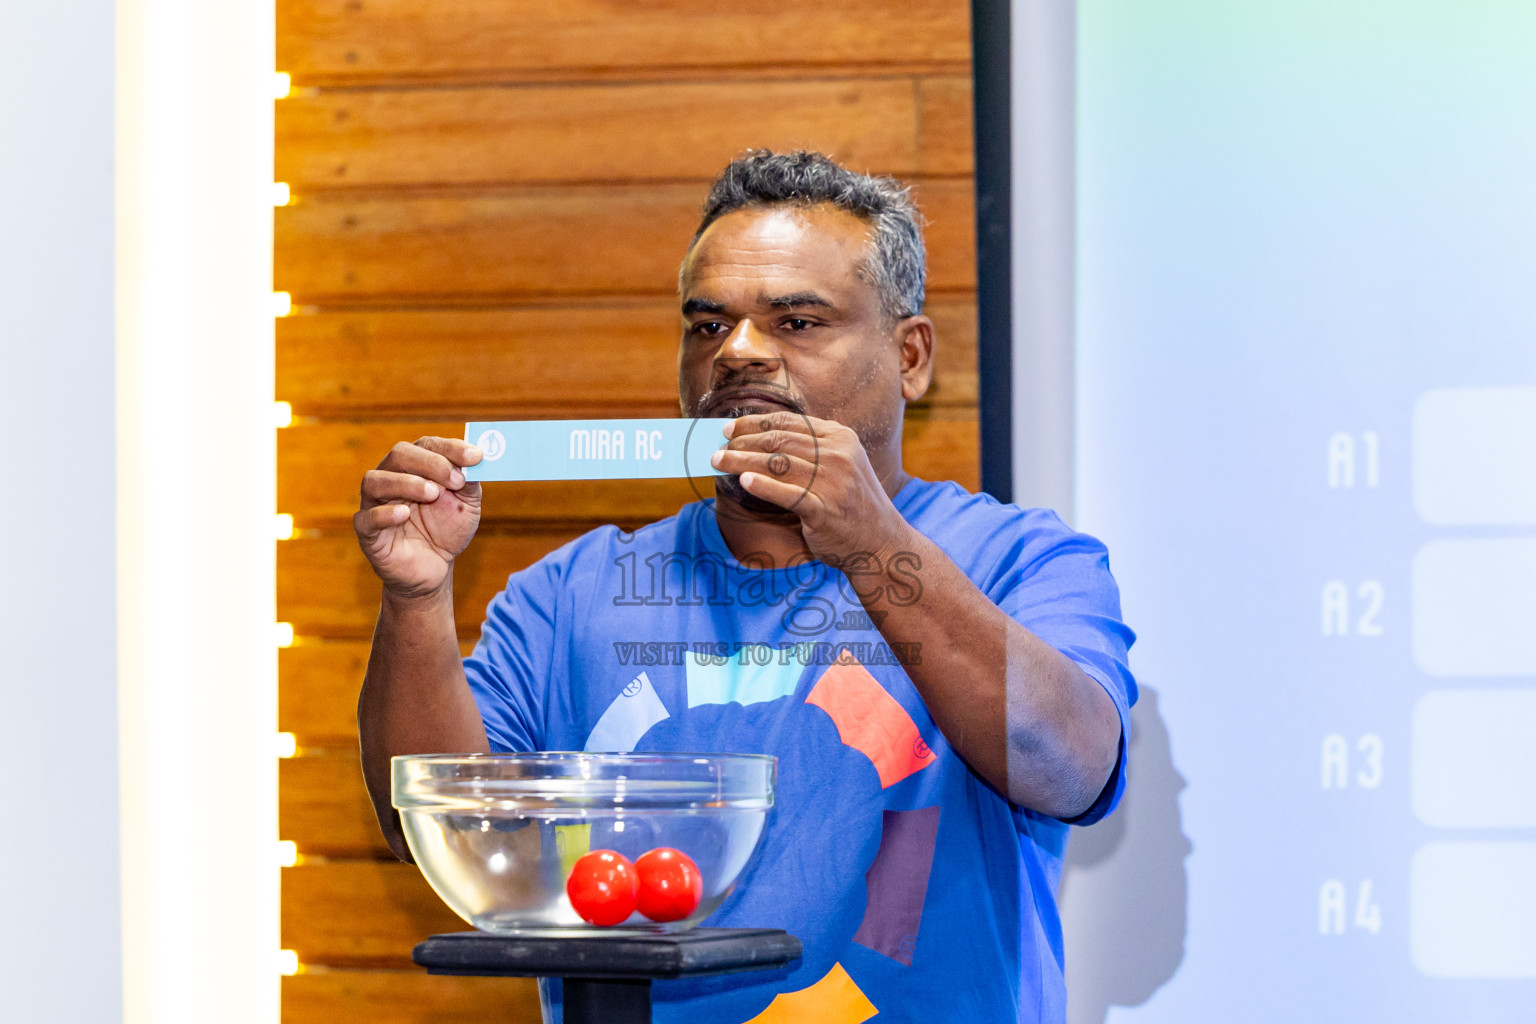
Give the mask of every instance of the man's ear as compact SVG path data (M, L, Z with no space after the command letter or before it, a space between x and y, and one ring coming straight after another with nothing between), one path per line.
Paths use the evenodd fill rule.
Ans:
M908 402L916 401L926 393L932 380L935 339L933 323L926 315L915 315L903 319L895 326L894 337L898 343L903 397Z

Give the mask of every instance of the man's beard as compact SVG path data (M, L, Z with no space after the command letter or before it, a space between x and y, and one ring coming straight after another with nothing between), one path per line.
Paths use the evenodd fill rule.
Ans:
M796 519L793 512L777 504L752 494L742 486L739 474L716 476L715 483L717 498L724 497L736 503L751 517L769 520ZM761 411L738 406L728 406L714 412L713 416L735 419ZM785 402L792 404L793 411L804 414L799 401L787 396Z
M776 381L748 378L732 377L702 394L693 404L692 414L696 419L707 416L733 419L770 412L792 411L802 416L812 415L804 397ZM717 497L725 497L736 503L752 518L777 521L799 521L795 511L751 494L742 487L739 474L715 476ZM888 424L871 425L853 422L844 424L855 430L866 451L879 449L889 442L894 429ZM772 392L783 407L770 410L748 406L754 399L749 398L737 404L727 395L723 401L719 397L721 391L752 388ZM792 501L797 507L804 492Z
M750 406L768 404L764 399L749 396L739 401L733 400L730 391L752 389L766 392L772 396L772 403L784 407L770 410L776 412L786 409L803 416L807 413L807 401L788 386L787 374L781 383L778 372L766 379L760 375L738 371L727 375L719 384L699 396L692 413L696 417L710 416L736 419L756 413L761 414L769 410ZM767 520L795 520L794 513L774 503L751 494L741 485L739 473L716 477L716 495L736 502L750 517ZM782 371L784 366L780 362L773 370Z

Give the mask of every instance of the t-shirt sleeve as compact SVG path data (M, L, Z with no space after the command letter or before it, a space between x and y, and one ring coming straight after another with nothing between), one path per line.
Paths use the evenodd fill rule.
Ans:
M542 711L555 655L564 565L561 550L510 576L506 588L489 603L478 643L464 662L467 681L478 706L492 751L520 753L545 749Z
M1068 821L1074 824L1091 824L1110 813L1123 795L1127 776L1126 756L1130 730L1130 709L1138 693L1128 665L1128 650L1136 637L1122 621L1118 588L1109 568L1107 548L1097 539L1071 530L1052 514L1046 527L1027 543L1013 546L1013 558L991 590L993 599L1009 616L1072 660L1105 689L1118 711L1121 734L1116 766L1096 801L1085 813Z

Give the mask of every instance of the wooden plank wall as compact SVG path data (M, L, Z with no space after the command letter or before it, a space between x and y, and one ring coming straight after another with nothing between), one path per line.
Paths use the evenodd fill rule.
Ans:
M279 0L279 69L292 74L295 92L277 103L276 179L292 186L293 203L276 211L275 287L293 294L295 314L278 321L277 399L292 403L294 424L279 433L279 510L293 515L297 533L279 546L278 617L295 625L296 643L280 655L280 727L297 735L298 755L281 762L281 838L297 843L301 862L284 871L283 940L304 966L284 983L284 1022L538 1021L531 983L426 977L408 964L411 944L430 932L463 928L408 866L394 862L380 839L359 778L353 712L379 593L349 531L359 477L397 440L458 432L465 418L677 415L675 270L713 174L748 146L821 148L856 169L895 174L912 181L929 222L930 306L940 337L936 387L908 416L907 465L917 475L978 485L968 8L967 0L560 0ZM669 514L694 496L686 483L490 486L483 529L457 568L460 636L471 642L485 604L509 573L599 522L634 525Z

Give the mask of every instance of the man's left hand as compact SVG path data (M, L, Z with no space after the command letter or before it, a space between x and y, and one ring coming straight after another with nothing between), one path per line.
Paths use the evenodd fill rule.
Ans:
M816 557L833 565L856 554L881 554L899 548L909 526L896 509L876 473L855 430L838 423L787 411L745 415L728 424L729 446L715 454L711 463L721 471L739 475L744 491L787 510L799 517L805 544Z

